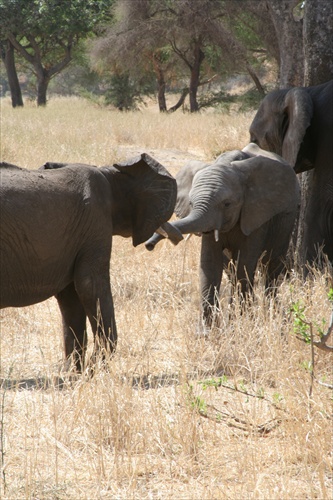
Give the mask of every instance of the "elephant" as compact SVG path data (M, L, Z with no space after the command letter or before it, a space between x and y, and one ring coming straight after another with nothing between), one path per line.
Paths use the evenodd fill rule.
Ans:
M313 169L309 199L305 210L304 233L304 259L314 265L318 255L318 248L322 247L323 252L327 254L329 260L333 263L333 156L332 152L333 134L333 80L323 84L309 87L300 87L271 91L263 100L250 126L250 140L261 148L281 155L294 169L297 174Z
M227 261L224 251L228 250L236 266L236 278L240 285L241 293L245 296L253 282L255 270L260 257L267 268L267 286L273 285L274 281L283 268L298 208L300 193L297 177L291 166L276 154L264 151L254 144L250 144L242 150L236 150L222 154L213 163L203 166L198 164L196 173L185 165L176 176L178 194L175 211L180 218L169 223L183 234L193 233L202 234L200 265L201 306L204 325L210 327L215 316L214 312L218 304L218 296L224 268ZM148 250L153 250L158 241L162 239L162 235L156 233L144 244Z
M47 163L37 170L22 169L9 164L1 168L0 243L0 308L28 306L45 300L52 296L56 297L62 317L65 358L74 360L74 368L80 373L84 368L85 354L87 345L86 322L88 317L95 339L94 358L98 352L114 352L117 341L117 332L109 273L112 239L113 234L131 238L134 246L141 244L159 228L164 231L164 222L170 218L176 201L176 181L163 166L148 155L144 153L126 162L98 168L84 164ZM183 237L177 230L174 234Z
M4 169L17 170L27 170L22 167L19 167L13 164L6 162L0 162L0 171Z

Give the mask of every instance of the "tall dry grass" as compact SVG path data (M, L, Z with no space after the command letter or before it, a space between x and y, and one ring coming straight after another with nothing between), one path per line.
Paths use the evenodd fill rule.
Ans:
M315 378L311 394L310 347L297 339L293 332L294 320L289 307L297 301L304 306L306 319L315 325L329 319L328 291L331 284L329 270L322 272L313 270L304 282L296 271L283 281L274 300L265 296L258 276L251 307L242 312L237 305L230 310L228 280L223 281L221 297L221 325L206 336L200 335L199 316L198 261L201 240L195 236L175 247L165 241L151 254L142 246L133 249L130 241L115 236L111 261L111 277L120 343L107 371L98 369L94 379L67 380L60 371L62 352L60 315L54 298L29 308L1 310L1 363L0 426L1 498L12 499L228 499L332 499L332 391L318 382L332 383L332 355L315 351ZM78 161L101 165L120 160L140 151L151 152L174 173L190 157L211 158L222 151L245 146L251 115L157 115L147 111L123 114L95 107L83 101L72 99L54 99L45 110L32 107L13 111L7 102L2 102L1 152L3 160L34 169L46 161Z

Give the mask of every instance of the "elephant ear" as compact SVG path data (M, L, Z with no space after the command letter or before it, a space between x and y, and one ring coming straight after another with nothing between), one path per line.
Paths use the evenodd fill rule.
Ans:
M241 161L236 161L232 162L232 166L239 169L244 176L244 201L240 217L240 226L243 233L247 236L264 224L278 213L296 211L299 199L299 189L296 175L290 165L283 161L279 161L268 157L257 156Z
M131 207L129 215L130 221L127 221L131 228L133 245L136 246L142 243L151 237L156 230L160 226L170 218L173 212L176 200L177 190L176 181L163 166L147 154L144 153L123 163L114 164L115 169L121 174L117 181L121 191L123 199L129 199ZM123 215L129 211L124 210Z
M179 171L176 176L177 188L177 199L174 211L178 218L183 218L189 215L190 211L190 205L189 194L192 187L193 179L196 173L202 169L207 167L209 165L201 161L194 160L185 164Z
M301 88L294 88L287 92L284 102L284 112L288 120L286 132L283 139L282 150L282 156L291 166L295 167L298 153L307 129L310 125L313 114L313 103L311 97L305 89Z

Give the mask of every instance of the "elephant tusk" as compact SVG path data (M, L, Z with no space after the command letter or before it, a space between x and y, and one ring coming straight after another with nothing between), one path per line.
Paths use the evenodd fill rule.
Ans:
M214 237L216 242L220 241L219 240L219 232L216 228L214 231Z

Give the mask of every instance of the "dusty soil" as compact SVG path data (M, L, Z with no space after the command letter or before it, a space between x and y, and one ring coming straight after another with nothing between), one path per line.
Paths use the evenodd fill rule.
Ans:
M191 160L205 160L209 161L209 158L206 158L203 151L199 150L193 151L183 151L175 149L158 149L144 148L137 146L126 146L117 146L117 156L124 159L124 160L143 153L147 153L168 169L168 171L174 176L182 166Z

